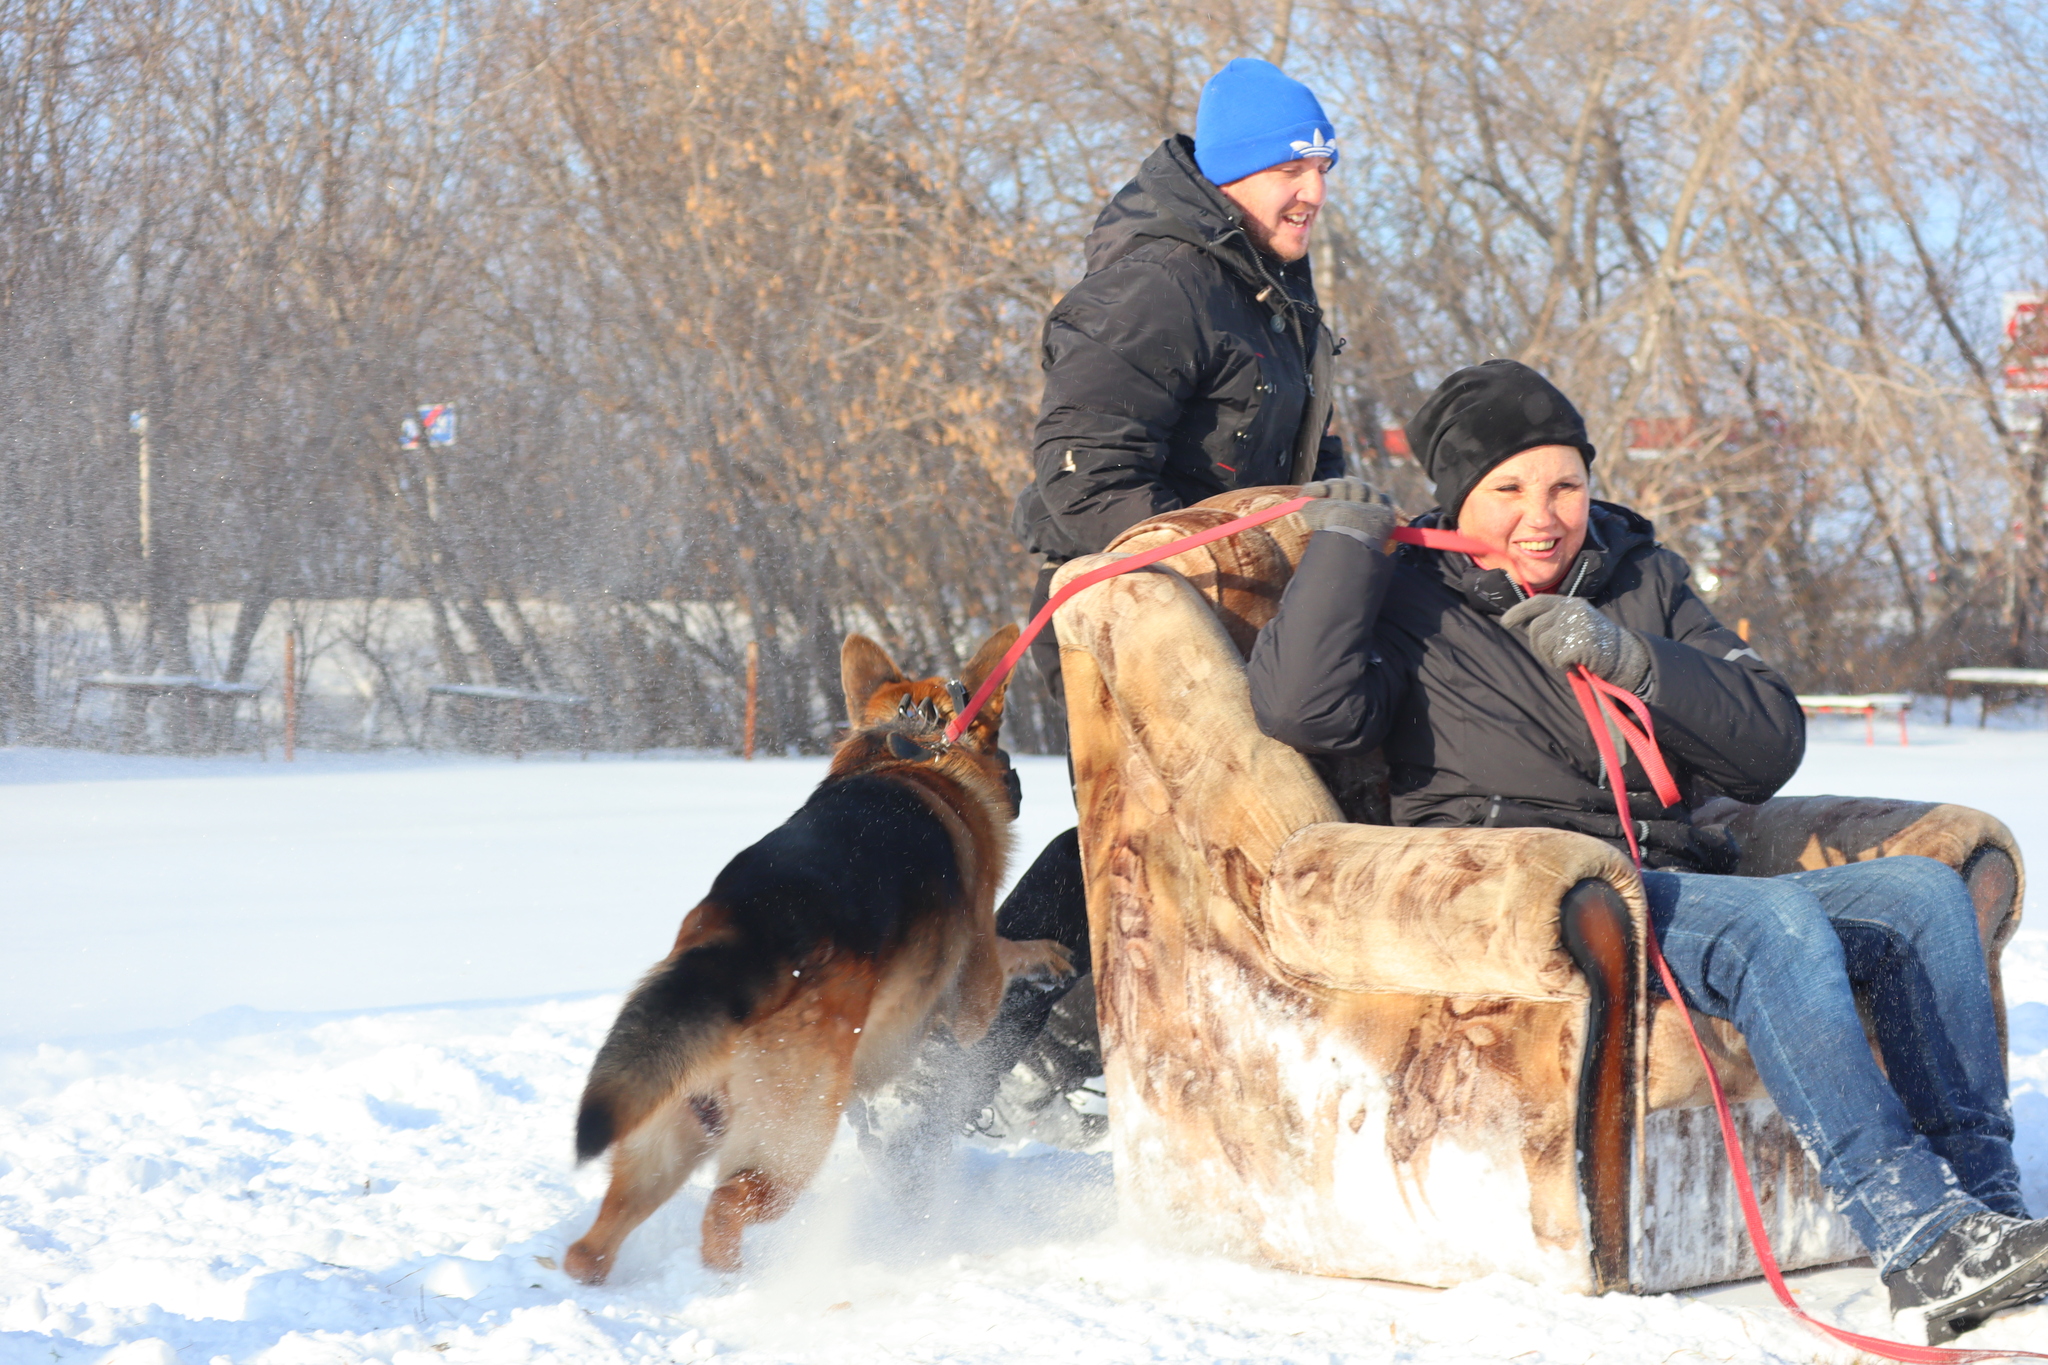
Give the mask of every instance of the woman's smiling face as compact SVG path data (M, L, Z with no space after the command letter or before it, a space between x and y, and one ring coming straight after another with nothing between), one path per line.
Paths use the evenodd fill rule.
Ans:
M1505 569L1531 591L1546 591L1560 581L1585 544L1590 506L1587 466L1581 452L1573 446L1550 445L1524 450L1490 471L1473 489L1457 513L1457 529L1498 550L1476 559L1483 569Z

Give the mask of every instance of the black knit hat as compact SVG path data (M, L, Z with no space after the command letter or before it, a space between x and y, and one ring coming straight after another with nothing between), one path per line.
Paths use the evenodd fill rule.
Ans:
M1544 445L1565 445L1579 448L1589 466L1596 454L1582 416L1561 391L1531 367L1511 359L1497 359L1453 372L1437 388L1405 427L1410 449L1434 483L1443 515L1453 525L1466 497L1488 472L1522 451Z

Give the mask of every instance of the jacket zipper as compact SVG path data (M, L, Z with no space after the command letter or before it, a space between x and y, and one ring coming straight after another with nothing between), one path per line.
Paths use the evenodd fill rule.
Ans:
M1242 238L1251 252L1253 261L1267 287L1255 295L1255 301L1264 304L1267 293L1277 290L1285 303L1284 312L1302 362L1308 399L1303 418L1313 428L1327 423L1329 411L1323 410L1324 424L1312 422L1318 408L1314 368L1315 364L1311 338L1306 338L1298 314L1299 304L1265 266L1258 251L1240 225L1235 225L1215 241L1218 245L1235 237ZM1317 429L1309 432L1308 443L1311 449L1320 443L1322 432ZM1297 449L1291 452L1296 461L1301 459L1301 431L1297 429ZM1313 469L1312 459L1308 468Z

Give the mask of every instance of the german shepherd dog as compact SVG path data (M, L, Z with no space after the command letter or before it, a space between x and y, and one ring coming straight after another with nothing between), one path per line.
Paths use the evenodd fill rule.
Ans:
M908 681L880 645L849 635L842 649L842 680L851 732L837 748L826 778L789 821L732 859L682 924L672 952L635 987L596 1057L577 1115L578 1162L612 1150L611 1180L594 1225L566 1252L566 1270L586 1284L605 1280L621 1242L707 1159L717 1156L717 1183L702 1220L702 1261L718 1271L740 1268L743 1228L784 1214L820 1168L848 1098L885 1085L909 1066L931 1029L944 1026L963 1047L983 1037L1013 977L1053 979L1073 972L1067 951L1054 941L1010 942L996 934L994 900L1004 874L1019 791L1014 772L996 742L1005 690L997 690L956 744L942 734L1019 634L1013 624L989 637L957 680Z

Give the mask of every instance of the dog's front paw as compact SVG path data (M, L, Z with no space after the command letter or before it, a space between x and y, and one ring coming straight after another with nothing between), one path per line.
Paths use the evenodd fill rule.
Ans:
M1006 982L1023 981L1041 990L1051 990L1076 974L1071 952L1057 941L1046 939L1019 942L999 938L998 943L1003 965Z
M611 1267L612 1254L592 1248L587 1242L580 1241L568 1248L564 1256L563 1268L566 1273L579 1282L590 1285L598 1285L604 1283Z

